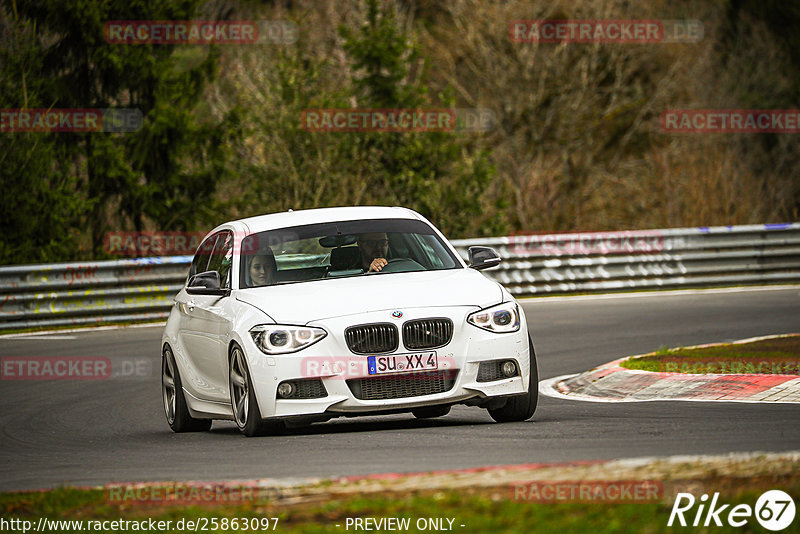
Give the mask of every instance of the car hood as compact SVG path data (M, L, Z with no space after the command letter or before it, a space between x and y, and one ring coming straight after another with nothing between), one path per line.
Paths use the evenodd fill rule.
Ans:
M473 269L464 268L450 270L406 273L376 274L337 279L329 279L242 290L237 292L236 298L258 308L281 324L305 324L312 321L368 312L423 307L454 306L474 306L482 308L502 302L502 291L499 285Z

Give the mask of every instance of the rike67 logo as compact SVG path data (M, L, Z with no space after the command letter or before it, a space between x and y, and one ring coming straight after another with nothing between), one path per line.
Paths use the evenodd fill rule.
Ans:
M703 494L698 501L691 493L678 493L670 514L667 526L671 527L674 525L699 527L720 526L726 524L735 527L745 526L753 517L764 528L771 531L782 531L792 524L796 511L795 504L791 496L780 490L769 490L759 497L754 507L746 504L732 505L719 503L719 493L714 493L710 503L708 494Z

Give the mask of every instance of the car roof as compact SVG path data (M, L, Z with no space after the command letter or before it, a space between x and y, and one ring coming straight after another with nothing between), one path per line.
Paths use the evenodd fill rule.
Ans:
M246 234L255 233L274 229L320 223L354 220L383 219L407 219L424 220L418 213L407 208L399 207L373 206L355 206L353 207L342 207L322 208L281 212L246 218L226 223L213 230L212 233L224 228L234 227L243 229Z

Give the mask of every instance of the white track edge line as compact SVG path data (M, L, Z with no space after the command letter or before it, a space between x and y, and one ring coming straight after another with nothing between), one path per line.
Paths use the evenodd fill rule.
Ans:
M560 295L554 296L538 295L515 297L518 301L528 304L534 302L548 302L571 301L640 298L658 296L677 296L711 294L718 293L722 294L731 293L787 290L794 289L800 290L800 285L792 284L790 285L742 286L738 287L698 289L666 290L591 294L585 295Z
M95 327L64 329L49 330L30 332L26 332L0 335L0 339L6 339L21 338L33 336L41 336L53 334L78 333L85 332L91 332L135 328L158 327L162 327L166 325L166 321L161 321L157 322L141 323L122 325L111 325Z

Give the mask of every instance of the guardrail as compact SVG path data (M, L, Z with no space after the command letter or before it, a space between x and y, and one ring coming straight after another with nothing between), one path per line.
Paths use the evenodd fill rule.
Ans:
M650 289L666 289L800 281L800 223L777 224L636 231L516 236L454 241L454 245L465 258L470 245L483 245L495 248L504 260L499 267L488 273L515 295L561 294Z
M498 268L483 272L501 283L517 296L600 292L647 289L664 289L786 282L800 282L800 223L592 233L525 235L452 241L458 252L466 259L468 246L479 245L494 247L504 260ZM0 267L0 332L27 328L122 322L158 321L166 319L174 297L185 281L191 256L176 256L109 261Z

